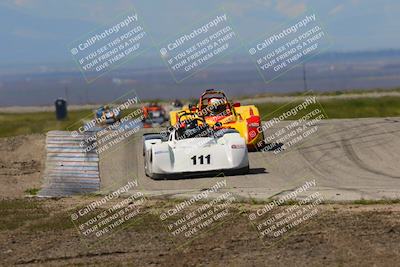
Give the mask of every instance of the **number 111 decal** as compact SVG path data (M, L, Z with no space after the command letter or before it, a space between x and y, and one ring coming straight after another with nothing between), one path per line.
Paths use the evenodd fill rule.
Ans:
M200 155L201 156L196 156L196 155L192 157L191 158L193 165L197 165L197 164L201 165L206 164L210 164L211 160L211 158L210 154L206 156ZM206 159L206 162L204 162L204 159Z

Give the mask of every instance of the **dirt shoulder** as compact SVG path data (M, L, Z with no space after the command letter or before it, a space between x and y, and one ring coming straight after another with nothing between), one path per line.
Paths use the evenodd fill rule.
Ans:
M46 153L45 148L45 135L41 134L35 134L31 135L26 135L4 138L0 138L0 199L9 198L20 198L27 194L24 191L29 190L39 189L41 184L41 176L44 169Z
M260 240L260 234L249 221L248 215L260 209L262 205L235 203L229 208L235 216L202 233L182 244L180 239L175 238L160 219L160 214L177 204L175 200L148 200L143 206L139 215L118 231L113 231L108 237L94 244L87 243L71 220L71 215L83 207L103 197L97 196L86 196L57 199L24 198L26 189L40 188L45 156L45 135L30 135L0 139L0 266L63 266L80 265L113 266L118 265L137 266L294 266L394 266L400 261L400 204L374 205L335 204L319 206L319 213L269 246Z
M256 210L259 206L244 204L233 204L233 210L241 210L238 216L201 235L181 248L177 248L176 241L161 223L158 214L171 203L159 200L150 201L143 210L144 215L124 229L113 234L93 247L87 247L69 219L74 207L81 206L96 199L87 197L76 197L57 200L49 199L45 200L29 199L0 201L1 220L0 227L0 257L2 265L53 266L89 265L108 266L122 265L137 266L193 266L198 265L227 266L395 266L400 259L400 204L384 205L320 205L321 213L272 246L266 247L261 241L256 231L249 223L247 213Z

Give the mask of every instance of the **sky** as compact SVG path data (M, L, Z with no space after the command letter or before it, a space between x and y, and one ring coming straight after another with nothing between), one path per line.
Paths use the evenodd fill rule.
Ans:
M156 43L175 35L190 27L194 22L211 15L216 10L222 8L234 19L236 29L244 40L259 39L266 35L274 28L292 19L308 9L312 9L319 16L332 40L329 51L363 51L389 49L400 49L400 36L398 29L400 25L400 0L341 0L335 1L303 0L236 0L226 1L204 0L200 1L192 0L173 0L169 1L161 0L96 0L87 0L83 1L73 0L2 0L0 4L0 31L1 35L0 50L0 66L11 66L24 64L65 63L71 63L72 59L68 46L73 41L97 28L106 26L118 16L133 7L145 23L148 31ZM158 50L154 49L154 56L158 54Z

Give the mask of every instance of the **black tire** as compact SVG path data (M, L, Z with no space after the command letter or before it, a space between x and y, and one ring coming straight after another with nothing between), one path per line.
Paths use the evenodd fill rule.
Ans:
M165 178L160 175L154 175L154 174L149 177L153 180L159 181L160 180L166 180L166 178Z
M144 168L145 176L150 177L147 171L146 167L147 163L146 165L146 160L144 157Z

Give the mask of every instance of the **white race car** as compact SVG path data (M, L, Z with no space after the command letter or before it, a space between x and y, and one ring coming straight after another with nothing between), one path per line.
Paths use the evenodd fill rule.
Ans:
M205 119L198 118L193 118L188 121L179 123L180 127L176 128L172 127L165 138L160 134L144 134L143 139L143 149L145 169L146 175L154 179L178 178L182 176L188 176L209 174L213 173L236 174L247 174L249 170L248 151L245 141L235 129L222 129L218 123L212 128L206 124Z

